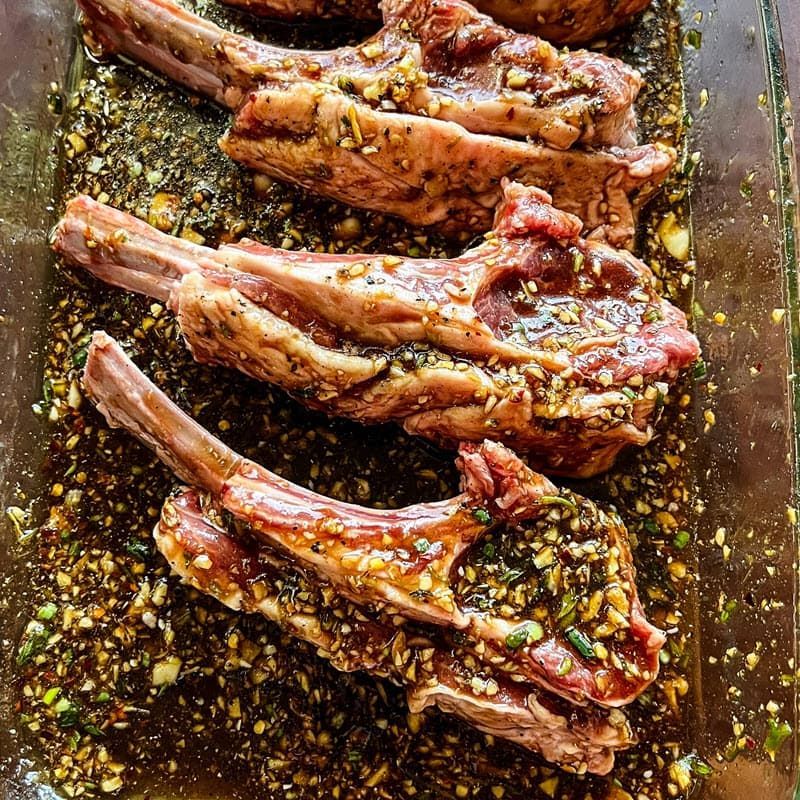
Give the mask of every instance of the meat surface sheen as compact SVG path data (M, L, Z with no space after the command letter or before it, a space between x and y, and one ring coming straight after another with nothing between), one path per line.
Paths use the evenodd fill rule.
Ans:
M635 15L649 6L651 0L475 0L474 6L501 23L520 30L532 31L550 41L565 44L587 42L605 34L629 21ZM223 0L229 5L238 6L254 13L286 19L308 19L338 17L370 20L379 18L378 2L374 0L359 0L353 4L338 0Z
M554 208L544 193L509 183L492 232L479 246L452 260L406 259L389 255L324 255L285 251L248 242L211 249L160 233L139 220L83 197L71 202L56 234L55 247L69 262L84 267L105 281L167 301L178 319L185 341L197 360L236 368L255 378L277 384L314 408L367 422L398 421L409 431L445 444L496 439L529 454L532 463L549 472L583 477L607 469L626 444L647 444L670 382L698 357L698 345L681 312L656 294L652 272L631 254L580 238L581 221Z
M385 5L385 28L361 45L330 51L285 50L230 33L166 0L78 0L90 46L97 51L122 53L233 110L234 126L220 143L226 154L254 169L350 205L398 216L419 226L437 225L447 233L488 230L504 177L551 191L555 204L583 219L587 229L617 245L631 244L638 210L665 178L677 159L673 149L654 145L636 146L633 104L641 86L641 76L620 61L586 51L562 52L536 37L502 28L461 0L399 0Z
M212 494L222 509L250 527L256 537L337 587L337 591L353 602L461 634L474 656L497 670L535 684L577 704L593 703L612 708L632 702L656 678L664 635L646 620L636 591L633 566L625 528L616 514L606 514L590 501L556 487L500 444L490 442L462 447L458 464L463 476L463 493L449 500L389 510L373 510L335 501L296 486L233 452L189 417L143 376L111 338L101 332L93 336L84 376L86 391L112 426L124 428L152 448L182 479ZM520 536L530 560L530 581L538 587L535 604L525 603L510 615L474 603L476 588L465 571L466 585L454 586L455 565L492 529L501 538ZM563 596L571 597L569 613L564 613Z
M342 671L362 670L405 687L410 708L417 713L432 705L464 720L480 730L539 753L548 760L574 771L606 774L613 767L614 753L630 746L633 740L626 718L620 711L577 707L533 685L511 680L489 666L475 666L475 658L461 648L433 640L421 631L372 615L341 596L332 585L314 580L268 547L259 544L249 531L232 531L224 525L213 499L195 490L185 489L165 501L154 535L158 548L178 575L200 591L213 596L233 610L261 614L291 634L317 647L317 653Z

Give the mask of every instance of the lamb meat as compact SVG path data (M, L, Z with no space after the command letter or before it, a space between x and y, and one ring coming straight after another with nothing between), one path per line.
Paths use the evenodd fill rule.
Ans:
M626 23L650 5L651 0L477 0L476 5L483 11L503 23L520 30L531 30L549 40L563 44L584 43L606 34Z
M225 153L255 169L351 205L393 214L419 225L441 225L445 231L486 230L500 195L499 181L506 176L551 190L558 205L579 215L590 230L598 229L617 244L631 241L636 212L665 177L676 160L673 149L651 145L626 149L615 147L595 152L558 150L574 143L629 143L633 136L632 105L641 84L638 74L616 61L585 52L560 54L544 42L500 28L459 0L397 0L388 7L386 28L362 46L327 52L286 51L230 34L166 0L79 0L89 34L100 48L125 54L236 111L234 127L220 142ZM506 138L536 134L543 143ZM416 29L426 44L412 41Z
M413 259L376 255L325 255L284 251L247 242L214 250L163 234L137 219L82 196L72 201L56 232L55 247L69 262L81 265L108 282L167 301L176 314L185 339L197 361L232 366L253 377L275 383L314 408L368 422L398 420L408 431L446 444L495 438L531 455L533 464L551 473L585 476L607 469L625 445L648 443L668 382L698 357L698 342L687 329L684 315L655 292L651 271L629 253L579 238L580 221L551 207L544 193L509 183L492 233L481 245L452 260Z
M84 388L112 426L123 427L150 447L185 481L211 494L225 511L250 526L256 536L337 587L339 592L353 602L461 633L476 657L497 670L538 685L573 702L615 707L630 703L656 678L664 635L644 617L634 582L634 571L625 529L617 514L607 514L573 492L559 490L503 446L492 442L463 446L458 464L463 476L464 493L450 500L393 510L372 510L334 501L287 482L262 467L239 456L197 424L145 378L111 338L100 331L93 336L84 375ZM480 589L467 574L456 591L451 582L458 561L469 557L470 547L492 528L502 540L516 536L530 570L528 600L510 613L475 604ZM564 613L563 597L571 598L569 614Z
M360 45L328 51L309 51L276 47L232 34L166 0L78 0L101 43L163 68L166 53L193 71L192 83L205 92L216 83L211 95L234 111L248 94L264 85L316 82L341 89L370 108L427 116L457 123L471 132L537 138L557 149L566 149L579 142L592 145L634 145L636 124L633 104L643 83L639 73L618 60L587 51L561 52L537 37L504 29L462 0L383 0L384 28Z
M612 768L615 752L629 747L633 739L625 717L619 710L606 711L593 707L580 709L532 685L515 682L485 667L469 668L476 660L452 647L443 647L419 632L371 617L339 595L333 586L312 581L271 550L241 532L231 533L225 528L212 501L196 491L187 488L165 502L154 534L158 548L178 575L200 591L213 596L234 610L261 614L295 636L315 646L318 654L343 671L361 670L390 680L406 689L409 706L415 714L432 705L461 718L478 729L542 754L548 760L579 772L607 773Z
M548 40L564 44L582 43L597 38L624 24L648 6L652 0L555 0L475 0L474 5L501 23L520 30L532 31ZM312 19L338 17L367 20L379 19L378 0L358 0L354 4L340 0L223 0L229 5L236 6L257 14L286 19Z

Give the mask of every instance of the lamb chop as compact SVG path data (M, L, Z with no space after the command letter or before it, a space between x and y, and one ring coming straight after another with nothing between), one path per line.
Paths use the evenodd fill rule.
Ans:
M249 93L265 85L316 82L340 88L370 108L427 116L458 123L471 132L537 138L560 150L577 144L629 146L635 144L636 121L633 104L643 83L638 72L618 60L587 51L561 52L537 37L504 29L462 0L383 0L384 28L358 46L320 52L281 48L232 34L166 0L78 0L91 22L91 30L101 43L163 68L166 51L192 70L192 82L212 91L215 100L235 110Z
M387 511L367 509L331 500L292 484L240 456L202 428L152 385L105 332L93 336L84 375L85 389L112 426L125 428L147 445L183 480L211 494L223 510L250 526L256 536L329 583L351 602L460 633L470 651L484 664L577 703L617 707L631 702L655 679L665 636L645 619L635 586L633 565L624 527L616 514L606 514L589 501L556 487L500 444L464 445L458 464L463 476L464 493L450 500ZM516 552L529 569L518 607L506 602L499 610L475 601L493 570L471 565L456 590L451 575L475 542L493 528L503 541L516 536Z
M590 230L597 229L617 244L632 238L636 212L675 164L675 151L653 145L627 149L616 147L596 152L558 150L579 141L592 144L631 142L634 131L632 105L641 84L638 74L617 61L586 52L561 55L545 42L500 28L459 0L393 0L387 4L386 28L362 46L326 52L286 51L231 34L165 0L79 0L90 37L104 50L123 53L236 111L233 128L219 143L227 154L252 168L351 205L393 214L419 225L441 224L445 231L486 230L500 194L499 183L506 176L551 190L558 205L581 216ZM544 143L512 140L506 136L538 136Z
M607 773L613 766L615 752L631 745L631 731L621 711L577 707L530 684L516 682L475 662L475 658L453 646L442 647L420 632L373 618L340 596L332 586L310 580L273 550L259 544L245 532L228 532L212 500L194 490L185 489L165 502L154 534L158 548L178 575L202 592L213 596L230 608L263 615L293 635L317 647L317 653L342 671L362 670L405 687L410 709L417 714L432 705L463 719L480 730L538 752L547 759L579 772Z
M532 463L550 472L585 477L607 469L625 445L648 443L669 380L698 357L698 345L681 312L656 294L650 269L630 254L579 238L580 221L552 207L543 192L509 183L492 233L479 246L452 260L414 259L376 255L324 255L285 251L247 242L214 250L160 233L139 220L82 196L71 201L56 233L55 248L71 262L116 285L167 301L177 316L185 340L197 361L232 366L255 378L276 383L311 407L368 422L398 420L407 431L447 444L496 438L530 454Z
M650 4L650 0L475 0L474 5L501 23L517 29L533 31L548 40L564 44L586 42L619 27ZM226 4L239 7L257 14L286 19L345 17L353 19L372 20L380 18L379 3L375 0L361 0L351 3L340 0L223 0Z

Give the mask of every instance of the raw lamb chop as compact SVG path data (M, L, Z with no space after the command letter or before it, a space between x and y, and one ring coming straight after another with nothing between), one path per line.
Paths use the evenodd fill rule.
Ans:
M676 158L673 150L661 147L613 148L596 152L556 150L577 142L630 142L633 130L631 105L640 87L640 77L621 63L588 53L560 54L545 42L501 29L458 0L396 1L397 10L414 11L411 23L389 13L386 29L362 46L323 53L282 50L232 35L164 0L79 0L90 35L102 49L124 53L237 112L232 130L220 141L224 152L252 168L351 205L393 214L419 225L441 225L445 231L486 230L499 197L501 179L508 176L552 191L557 205L581 217L589 230L597 229L616 244L631 241L636 211L669 172ZM512 140L506 135L540 136L546 144ZM409 31L418 29L426 43L413 42Z
M568 491L560 491L544 477L533 472L510 451L494 442L463 446L458 464L463 476L464 493L450 500L387 511L367 509L332 500L294 485L236 454L195 422L146 379L110 337L100 331L93 336L84 375L86 391L112 426L125 428L154 450L183 480L211 494L223 510L250 526L255 535L336 587L338 592L353 602L460 633L473 655L494 669L535 684L576 703L617 707L632 702L656 678L664 634L645 619L636 590L627 535L619 517ZM484 574L473 567L455 589L451 583L455 565L490 528L504 541L516 535L528 570L526 601L514 609L475 606L480 589L469 575L484 584Z
M604 34L623 24L650 4L650 0L475 0L474 5L480 10L490 15L499 22L517 29L532 31L548 40L560 43L576 43L585 42ZM358 0L352 3L341 0L223 0L229 5L236 6L255 13L285 19L343 17L367 20L379 19L379 3L375 0Z
M194 490L184 490L166 501L154 533L158 548L177 574L200 591L213 596L232 609L261 614L295 636L315 646L318 654L343 671L361 670L405 686L410 709L417 714L431 705L461 718L483 731L540 753L547 759L575 770L606 774L613 766L615 752L629 747L633 739L625 717L619 710L605 711L596 707L579 708L532 685L516 682L475 663L475 658L450 646L443 648L422 633L369 617L359 608L341 597L331 585L312 582L274 552L241 533L231 535L222 523L212 501Z
M166 0L78 0L91 22L91 29L101 43L163 68L166 52L192 70L192 86L211 93L215 100L235 110L249 93L265 85L316 82L341 89L371 108L433 117L457 123L472 132L536 138L557 149L566 149L577 143L627 146L635 144L636 119L633 106L642 84L641 75L621 61L588 51L560 52L542 39L503 28L462 0L384 0L384 28L360 45L328 51L312 51L281 48L232 34Z
M669 380L698 357L698 342L687 329L684 314L655 293L651 271L631 254L579 238L580 221L553 208L540 191L509 183L492 232L481 245L452 260L425 260L376 255L325 255L284 251L247 242L214 250L163 234L137 219L81 196L72 201L56 232L55 248L70 262L81 265L108 282L167 301L177 316L185 339L197 361L232 366L257 379L274 382L314 408L368 422L399 420L407 431L447 444L495 438L531 454L533 464L551 472L584 477L607 469L624 446L647 444Z

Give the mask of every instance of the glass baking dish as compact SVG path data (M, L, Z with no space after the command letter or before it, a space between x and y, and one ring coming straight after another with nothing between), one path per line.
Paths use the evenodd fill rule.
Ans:
M775 800L794 796L797 782L797 741L792 734L770 758L763 743L783 723L797 730L797 444L797 349L800 344L796 258L797 190L781 22L790 30L790 11L767 0L681 3L683 84L689 133L685 168L694 168L690 204L695 275L691 310L707 363L686 403L686 463L693 495L694 579L689 591L690 678L679 742L680 753L701 753L711 766L711 775L692 775L692 797L736 799L757 794ZM54 146L60 91L75 85L78 46L72 1L30 0L26 3L4 2L0 8L0 202L2 422L0 426L0 487L3 508L24 506L43 492L40 465L45 458L50 433L30 410L40 399L54 276L47 236L56 212L52 199L59 171L59 149ZM17 649L22 631L39 602L28 580L29 555L9 522L0 532L5 557L0 564L0 789L7 800L55 796L40 778L38 754L21 731L14 680ZM153 797L240 796L211 775L181 784L174 794L157 782ZM618 782L592 784L593 797L629 798ZM474 786L477 796L516 797L514 785L492 786L488 783ZM449 796L454 789L441 782L428 796ZM540 782L542 796L557 794L553 782Z

